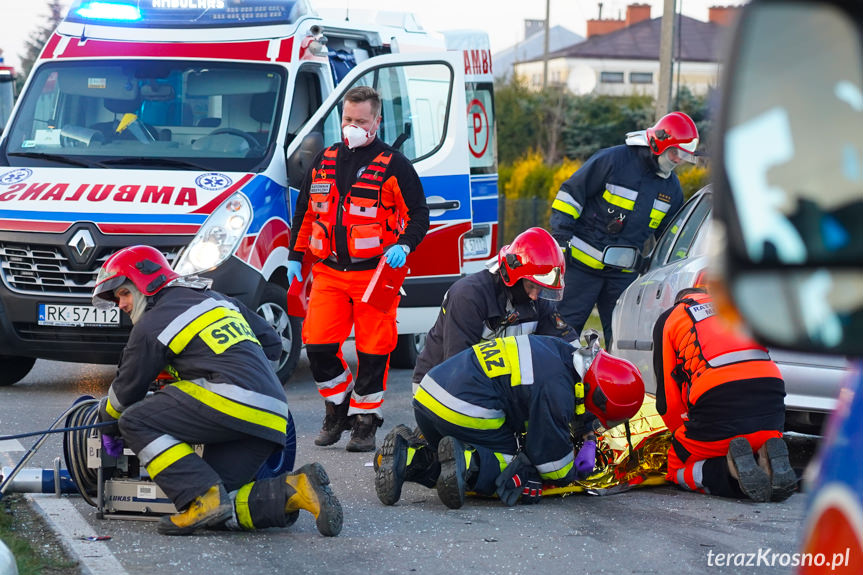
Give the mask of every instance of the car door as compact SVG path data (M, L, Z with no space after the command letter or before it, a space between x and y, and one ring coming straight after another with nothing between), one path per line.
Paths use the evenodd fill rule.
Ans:
M628 287L618 300L614 313L612 352L633 362L642 373L648 393L655 393L655 379L653 373L653 328L659 315L671 306L679 290L694 285L697 275L706 268L706 223L711 207L711 195L708 188L699 192L683 206L663 233L649 258L647 271Z

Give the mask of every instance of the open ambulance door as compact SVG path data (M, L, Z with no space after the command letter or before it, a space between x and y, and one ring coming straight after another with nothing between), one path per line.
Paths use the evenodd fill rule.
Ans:
M408 256L410 271L399 311L399 334L427 333L436 318L444 293L462 273L462 236L472 229L472 214L466 104L462 53L457 52L394 54L374 57L363 62L350 71L286 148L292 214L300 186L316 154L324 147L341 140L341 103L346 91L357 85L368 85L378 90L382 97L382 120L378 135L384 142L397 148L412 162L421 179L430 210L431 222L429 232L417 250Z

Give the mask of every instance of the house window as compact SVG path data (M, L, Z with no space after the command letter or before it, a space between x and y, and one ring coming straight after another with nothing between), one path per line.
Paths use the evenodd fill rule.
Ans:
M630 72L630 84L653 84L653 73L647 72Z
M600 83L624 83L624 72L604 72L606 71L600 73Z

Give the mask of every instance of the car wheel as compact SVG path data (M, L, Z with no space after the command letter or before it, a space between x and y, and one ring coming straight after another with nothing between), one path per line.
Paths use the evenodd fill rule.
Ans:
M276 368L276 375L283 384L287 383L292 375L298 363L301 351L301 319L287 314L287 294L285 289L275 284L267 284L264 290L262 298L256 310L275 330L279 335L282 341L282 352Z
M0 386L7 386L15 384L26 376L32 368L36 360L35 358L15 356L0 356Z
M417 358L425 346L426 333L421 334L402 334L398 336L398 341L396 347L390 357L390 365L395 368L404 369L412 369L415 367Z

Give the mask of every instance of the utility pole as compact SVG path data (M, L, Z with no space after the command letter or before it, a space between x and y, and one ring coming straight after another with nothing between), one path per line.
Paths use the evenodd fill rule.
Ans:
M674 37L675 15L675 6L676 0L664 0L663 5L659 59L660 68L659 75L658 93L656 101L655 115L657 119L670 112L672 85L672 60Z
M547 88L548 84L548 66L549 44L549 33L550 27L549 23L550 5L550 0L546 0L546 10L544 26L544 40L543 63L543 82L542 86L544 92Z

